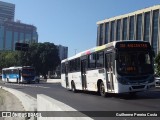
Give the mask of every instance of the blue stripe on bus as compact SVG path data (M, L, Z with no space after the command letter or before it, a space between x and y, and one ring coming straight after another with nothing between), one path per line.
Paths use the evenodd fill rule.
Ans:
M19 78L19 75L17 74L8 74L4 75L7 77L4 78Z

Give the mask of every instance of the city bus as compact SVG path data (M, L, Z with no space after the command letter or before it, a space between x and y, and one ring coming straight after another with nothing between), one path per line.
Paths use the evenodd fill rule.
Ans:
M153 59L155 55L151 47L149 42L145 42L140 40L127 40L125 41L116 41L100 46L98 46L80 53L79 53L72 57L70 57L61 61L61 85L65 88L72 90L74 93L76 90L91 91L95 91L99 92L101 96L106 96L107 93L127 93L134 94L138 92L148 90L155 87L154 76L154 66Z
M22 67L15 67L3 68L2 71L2 81L6 82L10 82L23 83L30 83L35 82L36 78L35 73L35 69L33 67L29 66L24 66Z

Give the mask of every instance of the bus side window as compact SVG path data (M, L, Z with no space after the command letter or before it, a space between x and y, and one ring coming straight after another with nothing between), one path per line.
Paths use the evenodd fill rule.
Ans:
M104 65L104 52L98 52L97 55L96 67L98 68L102 68Z
M68 64L65 64L64 73L67 74L68 72Z
M96 54L94 52L92 55L91 53L88 57L88 68L90 69L94 69L96 66Z
M77 58L76 67L78 68L75 70L80 71L80 58Z

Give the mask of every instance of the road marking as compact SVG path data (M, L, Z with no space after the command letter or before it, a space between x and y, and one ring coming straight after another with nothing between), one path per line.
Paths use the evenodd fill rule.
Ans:
M49 87L42 86L38 85L35 85L23 84L10 83L4 83L7 85L15 85L20 86L33 87L46 88L51 88Z

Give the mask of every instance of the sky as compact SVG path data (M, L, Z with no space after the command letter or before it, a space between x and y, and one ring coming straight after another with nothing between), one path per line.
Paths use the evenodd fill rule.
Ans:
M2 1L11 3L15 4L15 21L20 19L22 23L30 24L37 27L38 37L38 41L42 43L45 42L50 42L59 45L68 46L68 56L70 57L78 53L96 46L97 36L97 22L102 20L116 16L133 12L137 10L156 5L160 4L160 0L0 0Z

